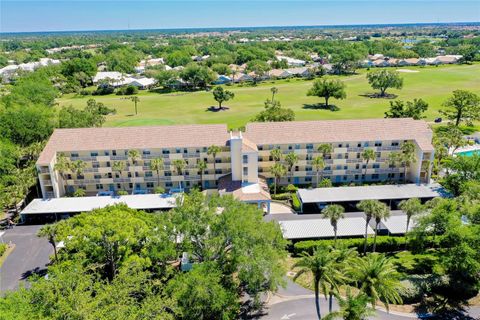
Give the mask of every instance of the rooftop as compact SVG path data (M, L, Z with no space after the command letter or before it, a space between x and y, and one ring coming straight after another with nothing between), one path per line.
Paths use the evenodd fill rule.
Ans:
M277 144L300 143L341 142L356 141L397 140L415 140L419 146L424 151L433 151L433 147L431 143L432 132L427 123L422 120L415 120L408 118L400 119L375 119L353 120L306 121L251 123L246 124L246 132L242 135L257 144Z
M35 199L21 211L21 215L40 214L69 213L87 212L108 206L122 203L126 204L129 208L140 210L169 209L176 207L176 197L170 195L149 194L145 195L133 195L117 196L113 197L109 196L61 198L43 199Z
M266 182L264 178L259 177L259 183L249 184L243 184L242 181L232 181L232 176L233 175L229 174L219 178L218 189L220 194L232 194L234 198L243 201L259 201L270 200L271 198Z
M283 235L285 239L299 239L322 238L327 238L334 237L334 231L329 219L303 219L301 220L295 220L279 221ZM338 229L337 234L339 237L348 236L363 236L365 233L365 219L361 217L354 217L352 218L346 218L338 220ZM367 233L370 235L375 233L369 225Z
M446 191L438 184L400 184L396 185L385 185L342 187L303 189L299 189L298 192L300 199L303 203L313 203L350 202L366 200L391 200L415 198L426 198L443 197L447 196Z
M37 164L45 165L50 163L57 152L80 151L109 150L118 150L160 148L193 147L207 147L213 145L224 146L229 138L227 126L222 124L214 124L212 125L186 125L164 126L138 127L83 128L71 129L56 129L53 133L44 149L40 155Z

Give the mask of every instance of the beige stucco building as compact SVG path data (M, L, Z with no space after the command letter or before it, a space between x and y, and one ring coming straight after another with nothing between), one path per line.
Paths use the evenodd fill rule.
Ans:
M124 190L130 193L151 193L157 185L168 189L188 189L201 185L205 189L217 189L225 193L235 193L234 185L242 189L240 198L268 197L264 183L273 181L268 169L274 164L270 155L271 150L279 147L284 155L292 152L298 154L298 161L280 184L314 185L316 173L311 160L319 155L318 146L325 143L332 144L333 152L327 156L321 175L337 184L366 181L404 181L403 170L400 164L392 164L388 161L390 153L399 152L403 143L410 141L415 145L416 160L407 167L407 180L416 183L428 183L434 152L431 142L433 133L425 121L410 119L367 119L362 120L305 121L270 123L248 123L243 132L228 131L227 125L190 125L142 127L65 129L55 130L37 161L37 167L43 198L61 197L82 187L88 195L113 193ZM82 160L86 167L80 172L59 172L55 166L60 153L72 161ZM377 158L369 162L367 167L360 153L367 148L374 149ZM151 161L157 158L163 159L164 166L160 172L150 169ZM129 158L128 151L133 149L138 150L140 157L135 161ZM214 156L207 151L211 145L219 146L221 151ZM204 173L199 172L197 164L201 161L208 163ZM184 166L179 172L174 165L174 160L183 160ZM124 165L122 170L113 170L114 163L119 161Z

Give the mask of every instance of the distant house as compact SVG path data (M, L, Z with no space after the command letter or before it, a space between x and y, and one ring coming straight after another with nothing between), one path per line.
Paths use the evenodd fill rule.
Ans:
M373 61L381 59L385 59L385 56L382 54L375 54L373 55L369 55L368 58L369 60Z
M405 62L410 66L414 66L419 64L419 59L417 58L407 58L409 59L405 59Z
M441 63L437 60L437 58L436 57L432 57L430 58L424 58L425 63L428 65L437 65Z
M192 56L192 60L196 62L199 62L207 60L210 56L211 55L205 55L201 56Z
M156 80L152 78L143 77L141 78L127 78L126 80L128 85L132 85L139 88L140 89L146 89L152 87L156 82Z
M311 72L309 68L305 67L298 67L296 68L291 68L284 70L286 71L292 75L298 77L309 77L311 74Z
M408 61L406 60L408 59L401 59L397 62L397 66L401 67L404 66L408 66L410 65Z
M253 81L253 77L247 74L241 73L237 73L235 76L234 81L236 82Z
M458 55L446 55L442 56L438 56L436 57L437 61L441 64L451 64L458 63L458 61L464 56Z
M112 82L112 84L121 82L125 78L122 74L122 73L115 71L112 71L108 72L99 72L94 76L92 81L95 85L103 81L108 80Z
M291 75L287 70L281 69L273 69L269 71L268 74L271 78L274 78L281 79L290 77Z
M216 84L226 84L232 82L232 79L229 77L225 75L219 75L215 81L213 82Z
M306 62L306 61L289 57L285 56L278 55L277 57L276 55L276 59L279 61L285 60L289 66L299 67L304 66L305 66Z
M399 59L393 58L388 58L387 60L389 64L389 66L394 67L392 66L397 66Z
M390 63L386 60L382 59L378 59L378 60L373 61L373 66L378 67L386 67L390 66Z

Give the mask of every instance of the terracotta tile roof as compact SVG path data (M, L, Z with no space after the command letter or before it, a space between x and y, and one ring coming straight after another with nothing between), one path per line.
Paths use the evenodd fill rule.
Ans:
M242 186L242 181L232 181L232 176L233 175L229 174L219 178L218 189L220 194L226 194L224 193L232 194L234 198L243 201L249 201L270 200L271 198L265 178L259 176L259 182L258 184L259 188L258 192L245 192L245 190Z
M424 151L432 151L433 147L431 143L432 136L432 132L427 123L422 120L414 120L410 118L404 118L400 119L374 119L352 120L307 121L283 122L253 123L246 124L246 130L243 136L258 145L273 144L310 143L345 142L387 140L415 140L419 146Z
M40 155L37 163L42 165L50 163L56 152L75 151L131 149L165 148L188 147L206 147L213 145L224 146L229 138L227 125L221 124L214 124L212 125L188 125L137 127L84 128L70 129L56 129L50 138L46 146Z

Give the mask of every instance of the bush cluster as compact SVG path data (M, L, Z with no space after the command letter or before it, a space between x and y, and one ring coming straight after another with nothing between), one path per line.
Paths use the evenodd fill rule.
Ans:
M292 206L295 211L300 211L301 209L301 203L296 193L293 193L292 196Z
M0 243L0 257L4 254L7 248L7 245L3 243Z

